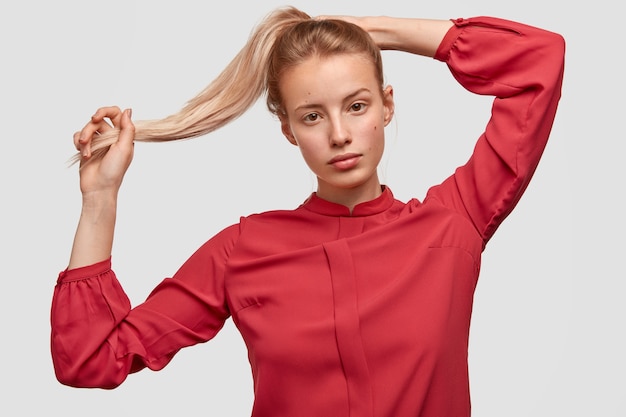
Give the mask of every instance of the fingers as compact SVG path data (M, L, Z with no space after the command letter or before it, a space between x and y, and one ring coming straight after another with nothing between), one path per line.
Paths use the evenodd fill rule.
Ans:
M74 133L74 144L76 148L81 154L82 157L88 159L91 155L91 143L94 136L110 131L114 127L120 127L122 116L122 112L119 107L115 106L101 107L96 111L87 124L78 132ZM106 121L106 119L110 120L113 125L113 127Z
M132 146L135 136L135 127L131 119L132 115L132 109L125 109L119 116L119 124L120 132L118 140L118 144L121 146Z
M98 109L91 119L91 123L98 124L103 127L105 131L110 129L110 126L106 123L105 119L108 118L112 123L114 127L119 127L120 121L122 116L122 112L120 108L116 106L111 106L109 107L103 107Z

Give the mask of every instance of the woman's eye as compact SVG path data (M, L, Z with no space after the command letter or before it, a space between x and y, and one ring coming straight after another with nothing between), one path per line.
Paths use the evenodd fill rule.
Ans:
M358 112L363 110L365 107L364 103L355 103L351 105L351 110L354 111Z
M305 121L309 122L313 122L317 120L319 116L317 113L309 113L311 114L307 114L304 118Z

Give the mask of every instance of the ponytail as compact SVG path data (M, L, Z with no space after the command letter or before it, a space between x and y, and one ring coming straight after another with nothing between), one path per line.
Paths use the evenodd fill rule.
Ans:
M159 120L136 121L135 126L135 141L152 142L171 141L198 137L214 131L241 116L267 89L266 75L272 49L275 42L285 28L304 20L309 20L310 16L292 7L287 7L273 11L254 29L245 45L227 66L206 88L193 98L178 112ZM92 158L100 158L105 154L109 146L116 142L120 130L115 128L92 139ZM72 158L73 163L80 161L80 153Z

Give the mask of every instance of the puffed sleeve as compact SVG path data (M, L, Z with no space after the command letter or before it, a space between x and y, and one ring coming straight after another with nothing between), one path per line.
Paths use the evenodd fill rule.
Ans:
M477 17L468 19L457 19L439 47L434 58L446 63L455 79L466 89L477 94L494 96L491 117L484 132L480 137L468 162L457 169L451 177L429 191L426 198L435 198L468 217L485 243L490 239L497 228L516 205L535 171L551 131L561 93L564 66L565 42L559 34L511 21L488 17Z
M111 268L111 259L89 266L61 272L54 290L51 311L51 350L56 376L61 383L77 387L114 388L123 382L129 374L147 367L153 370L162 369L181 348L210 340L215 336L230 315L225 295L224 276L225 264L239 234L238 224L225 229L200 247L181 267L172 278L165 279L153 290L144 303L133 308Z

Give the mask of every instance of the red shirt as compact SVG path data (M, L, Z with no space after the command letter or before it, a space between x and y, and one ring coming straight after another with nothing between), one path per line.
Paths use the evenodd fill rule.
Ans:
M252 215L223 230L197 250L174 276L157 286L144 303L132 308L108 261L60 273L52 305L52 352L57 378L71 386L114 388L130 374L146 367L155 370L163 368L181 348L212 339L230 316L243 336L249 352L255 392L253 417L306 416L457 417L471 415L467 355L472 300L485 244L518 201L539 162L555 116L563 74L564 42L559 35L510 21L485 17L457 20L440 45L435 58L446 63L457 80L471 92L495 96L491 118L469 161L441 184L430 188L423 202L414 199L406 203L395 200L388 187L379 198L356 206L351 214L346 207L322 200L314 194L296 210L275 211Z

